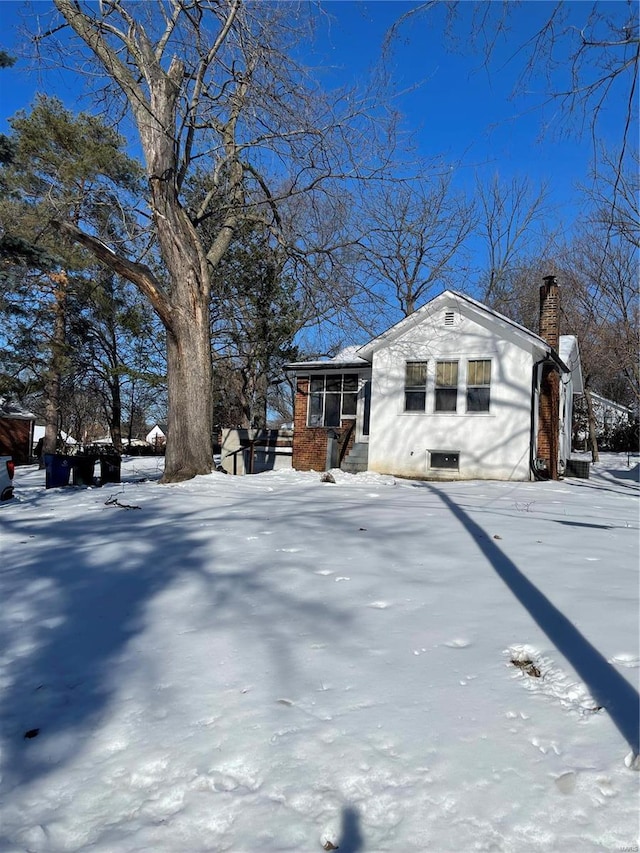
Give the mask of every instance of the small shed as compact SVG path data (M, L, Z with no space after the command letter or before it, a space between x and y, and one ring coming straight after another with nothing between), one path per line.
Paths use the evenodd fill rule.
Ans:
M17 404L11 402L4 397L0 397L0 455L11 455L16 463L28 463L31 459L31 449L33 445L33 433L36 416Z

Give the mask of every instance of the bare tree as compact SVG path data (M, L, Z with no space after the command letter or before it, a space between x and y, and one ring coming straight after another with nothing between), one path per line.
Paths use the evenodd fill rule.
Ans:
M460 259L465 241L474 224L472 207L463 196L452 191L450 174L433 179L393 180L381 183L375 192L367 186L368 193L364 201L364 211L360 225L365 233L361 241L362 263L370 283L370 291L386 293L390 291L394 302L405 316L411 314L430 294L433 286L446 284L453 274L454 266L459 271L461 266Z
M538 90L537 81L543 80L542 103L549 101L559 103L563 127L579 134L589 130L595 145L599 128L612 99L618 97L623 106L618 116L621 163L627 146L635 144L634 125L637 121L638 67L640 60L640 18L635 0L607 3L600 2L568 3L559 0L545 4L541 24L533 26L525 41L515 45L511 56L516 91L528 94ZM511 36L511 29L523 6L510 0L473 4L466 44L482 52L487 68L494 58L498 44ZM443 5L435 0L427 0L414 6L400 16L388 33L387 46L392 44L408 20L425 18ZM455 0L447 4L447 34L450 40L463 4ZM606 120L610 126L611 118L607 114ZM536 20L530 15L527 22ZM501 64L500 73L506 72Z
M608 239L619 239L628 243L636 250L640 250L640 210L638 203L640 192L640 154L637 149L629 154L621 166L618 155L603 148L600 158L600 169L593 176L591 185L583 189L591 211L589 218L600 229L604 227Z
M613 244L607 237L605 224L599 228L586 222L581 225L581 235L554 256L543 261L534 259L512 271L503 289L489 304L532 330L536 331L539 306L539 283L543 273L555 273L561 283L561 333L576 336L579 342L590 447L595 462L598 452L595 421L590 398L591 391L637 409L640 396L637 356L639 343L639 327L636 264L629 243Z
M288 4L242 3L238 0L164 0L152 4L107 0L97 4L72 0L53 0L62 17L95 58L105 79L116 87L136 126L149 184L149 204L158 245L166 271L166 280L160 279L147 265L134 261L68 221L60 227L115 272L132 281L147 298L167 331L168 425L165 481L181 480L212 470L212 383L209 326L210 272L220 261L243 222L260 222L282 241L287 239L280 212L282 200L311 193L329 198L338 174L358 175L349 147L363 128L348 120L360 111L359 102L327 98L291 58L291 48L299 34L297 10ZM196 166L208 176L208 187L196 209L188 210L184 200L185 187ZM215 237L205 248L197 226L207 218L214 225Z
M619 129L620 165L623 161L626 145L633 145L633 124L637 117L638 67L640 56L640 36L638 6L631 0L615 4L596 2L581 4L576 11L575 4L551 3L543 24L522 47L524 62L519 82L521 89L529 87L533 78L544 77L547 97L559 102L566 121L580 133L587 128L595 145L601 123L611 121L610 116L605 117L613 97L618 97L623 105L618 119ZM503 3L503 12L507 26L512 12L508 3ZM580 20L576 26L576 13Z
M592 347L594 338L598 343L598 351L593 368L595 374L600 376L600 387L596 389L607 396L609 392L607 385L613 386L622 377L626 388L625 398L619 401L637 407L640 402L640 367L638 363L640 348L640 306L638 288L638 252L626 241L612 241L604 228L598 229L586 226L571 248L568 261L583 285L574 291L589 332L582 337Z
M636 157L633 168L620 169L617 157L604 152L602 162L609 166L595 176L592 184L584 190L587 213L576 229L576 236L563 254L562 263L574 278L572 298L586 328L580 343L587 355L593 350L593 359L586 358L587 369L593 378L592 387L602 394L637 409L640 402L640 368L637 361L640 348L640 299L639 276L640 244L640 217L637 206L639 183Z
M483 240L487 254L487 262L482 281L483 299L491 304L503 301L510 289L512 280L519 267L528 266L529 259L533 254L543 255L549 238L544 232L547 197L546 185L536 189L528 178L516 178L504 183L496 173L488 185L477 179L476 200L478 211L477 232Z

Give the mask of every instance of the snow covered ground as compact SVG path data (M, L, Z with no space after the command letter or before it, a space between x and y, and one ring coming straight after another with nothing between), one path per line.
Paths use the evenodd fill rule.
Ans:
M322 483L318 474L287 471L237 478L216 473L180 485L160 486L158 460L130 459L123 466L124 485L44 491L44 473L32 467L16 471L16 500L0 507L0 652L1 726L0 851L198 852L320 851L331 843L343 853L485 851L637 851L639 775L624 764L638 740L638 458L606 457L588 479L546 483L472 482L433 484L335 472L336 484Z

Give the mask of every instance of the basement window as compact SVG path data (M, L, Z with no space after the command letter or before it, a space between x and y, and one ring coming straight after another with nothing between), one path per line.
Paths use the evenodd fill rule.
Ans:
M459 470L459 451L430 451L430 468L435 469Z

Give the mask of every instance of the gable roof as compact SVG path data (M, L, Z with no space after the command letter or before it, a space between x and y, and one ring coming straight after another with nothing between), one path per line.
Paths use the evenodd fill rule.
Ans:
M365 345L358 350L359 355L370 361L376 351L389 344L415 325L419 325L423 320L425 316L430 314L441 304L463 304L471 314L479 315L498 325L505 325L510 328L513 333L524 341L537 347L547 354L553 354L551 346L541 337L520 324L492 309L475 299L461 292L447 289L411 314ZM566 369L566 365L560 365Z
M559 345L559 353L555 351L544 338L468 295L458 291L447 289L432 299L420 308L362 346L351 346L341 350L334 358L290 363L284 369L298 372L305 370L360 368L370 365L375 352L391 343L411 328L420 324L441 305L464 305L468 313L489 321L499 329L505 327L524 344L533 345L557 364L561 371L573 374L574 393L583 394L583 384L577 339L573 336L560 336Z
M156 422L146 434L147 437L152 434L167 436L167 424L162 422Z
M632 416L634 410L630 407L615 401L611 400L591 391L590 395L593 402L605 408L612 409L621 414Z

